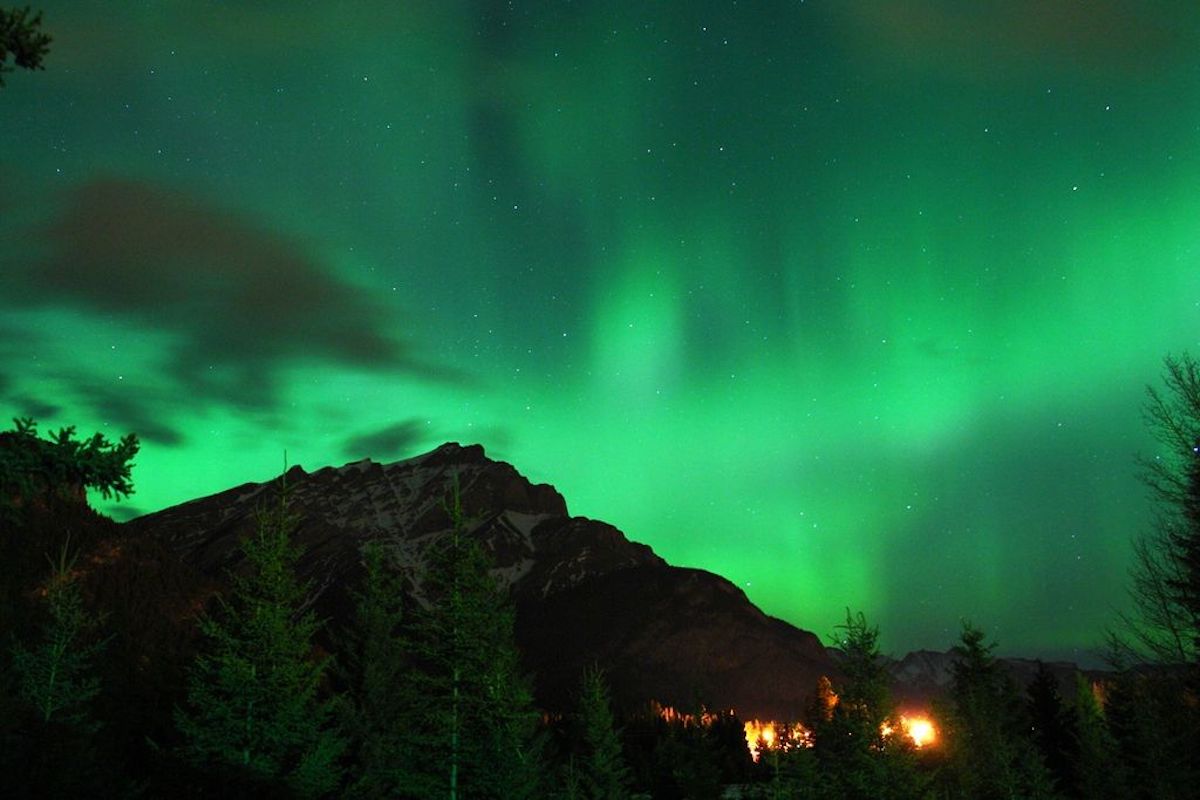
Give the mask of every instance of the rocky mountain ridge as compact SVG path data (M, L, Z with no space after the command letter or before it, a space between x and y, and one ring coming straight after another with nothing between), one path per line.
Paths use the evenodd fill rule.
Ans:
M457 480L469 534L478 538L493 558L497 578L509 589L517 610L518 639L541 700L549 709L569 706L582 669L595 661L608 669L619 702L633 708L649 699L686 707L698 702L760 716L799 713L818 675L829 672L831 663L815 635L763 614L730 582L707 571L670 566L646 545L631 541L608 523L570 515L564 498L551 485L530 483L508 463L488 459L481 446L447 443L425 454L388 464L365 460L309 472L294 466L279 480L246 484L125 522L132 533L161 541L187 564L212 577L238 567L237 541L253 529L256 508L278 501L280 486L286 486L289 509L298 519L295 537L305 552L298 568L311 581L322 613L337 619L349 611L347 590L360 578L362 548L370 541L381 541L419 602L423 554L431 542L451 529L444 503Z
M360 579L363 547L372 540L382 543L416 601L422 601L421 578L425 549L452 526L444 504L457 482L468 530L492 556L496 578L511 593L517 612L517 637L541 703L550 710L570 707L581 672L594 662L606 668L618 703L632 709L652 699L667 705L732 709L747 717L794 719L801 715L819 675L837 675L837 652L826 649L814 634L762 613L732 582L707 571L673 566L608 523L570 515L564 498L552 485L531 483L510 464L488 458L481 446L446 443L427 453L386 465L366 459L309 473L297 466L275 481L246 484L135 519L122 526L167 547L189 567L215 579L238 567L237 541L254 529L256 509L279 501L281 487L297 520L296 537L304 552L299 569L311 583L322 614L338 621L350 613L349 589ZM952 654L917 651L892 664L899 700L920 703L946 688ZM1019 683L1032 673L1032 662L1026 662L1013 671ZM1068 673L1073 665L1055 665Z
M358 568L361 546L379 540L391 554L394 565L407 574L418 594L424 551L431 541L451 529L444 504L457 480L470 533L481 540L493 559L498 580L516 595L547 596L588 577L635 565L666 565L648 546L628 541L621 532L604 522L569 516L564 498L551 485L530 483L509 464L486 458L482 446L447 443L428 453L385 465L367 459L309 473L295 465L279 480L246 484L131 520L127 525L135 531L149 531L172 546L182 559L209 573L235 566L237 538L253 529L256 509L278 501L281 486L285 487L289 511L298 518L296 537L305 552L300 569L317 583L318 594L339 582L350 580Z

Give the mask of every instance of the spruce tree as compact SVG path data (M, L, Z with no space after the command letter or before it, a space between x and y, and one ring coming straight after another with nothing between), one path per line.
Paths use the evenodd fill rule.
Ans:
M33 630L33 640L28 646L18 643L12 648L12 682L16 697L7 706L7 719L0 726L8 729L0 759L0 770L22 779L5 786L6 797L20 798L105 796L119 791L121 782L101 757L96 736L101 727L92 712L92 704L100 690L97 659L107 640L97 640L99 619L87 610L74 568L74 557L67 555L69 543L64 545L58 558L51 560L51 575L39 590L42 618Z
M520 800L540 796L540 742L537 713L533 707L531 690L520 669L513 629L513 616L506 597L490 571L491 562L478 542L468 535L456 477L449 502L444 505L452 528L428 549L422 587L428 606L415 614L411 632L415 662L412 678L418 703L413 719L425 746L406 796L425 798Z
M1073 796L1076 792L1078 781L1076 773L1078 737L1075 727L1076 719L1064 702L1058 687L1058 680L1044 662L1038 661L1035 675L1027 690L1027 707L1034 741L1043 762L1052 777L1054 787L1059 793Z
M349 790L350 796L376 798L400 796L412 781L412 772L417 753L423 746L413 729L411 716L416 703L413 692L410 644L403 630L405 594L401 575L388 564L383 546L373 541L364 551L365 574L362 589L354 594L356 609L354 624L345 637L338 672L350 689L338 704L343 730L349 735L357 766Z
M1129 797L1159 800L1174 798L1194 798L1200 790L1200 766L1197 762L1195 711L1190 705L1195 700L1179 694L1179 687L1173 675L1131 671L1120 672L1107 686L1105 716L1128 780Z
M996 644L984 644L985 633L964 621L960 642L953 650L956 660L952 667L951 695L952 707L947 724L949 728L943 740L949 750L949 765L942 775L944 791L950 796L977 798L983 800L1039 799L1053 797L1052 780L1028 735L1031 725L1016 689L1003 667L992 654Z
M39 435L36 421L28 418L15 418L13 429L0 431L0 565L0 631L16 631L26 627L26 598L33 582L40 580L42 559L48 544L30 532L42 526L34 523L34 511L53 509L56 515L66 507L84 504L87 489L96 490L105 498L122 499L133 492L131 478L132 460L140 448L136 435L130 434L113 443L98 432L86 440L76 439L74 427L64 427L44 438ZM85 537L80 546L86 549L89 543ZM56 519L52 529L61 529Z
M249 573L231 575L232 590L217 611L200 619L204 645L190 671L186 707L177 711L177 724L185 738L184 755L195 764L268 785L283 783L299 797L319 797L334 791L340 779L337 761L345 745L331 726L331 702L318 697L328 659L313 656L313 638L321 626L311 610L304 610L308 587L297 580L295 567L299 552L290 539L296 520L288 511L282 478L278 506L258 512L256 532L241 543Z
M911 745L899 732L901 728L890 696L890 676L878 648L879 628L869 625L861 612L854 616L847 610L846 623L839 627L833 641L842 651L841 667L845 678L836 697L813 722L814 753L818 762L823 795L832 798L912 798L920 795Z
M128 497L133 491L131 479L132 460L139 450L140 445L136 434L128 434L114 444L98 432L85 440L75 439L75 426L64 427L50 434L47 440L39 436L36 422L28 418L15 418L13 430L0 432L0 507L16 502L27 502L39 493L96 490L106 499Z
M73 573L75 556L68 556L69 541L62 548L58 560L51 560L51 574L44 588L44 602L48 616L42 627L38 641L31 649L17 642L13 648L13 669L18 679L18 693L35 711L41 723L62 722L84 729L94 728L88 707L101 688L93 662L106 642L87 640L99 621L86 610L80 588Z
M629 770L624 759L619 733L616 729L610 703L609 689L603 671L596 665L585 670L582 679L577 713L581 742L579 757L574 763L582 791L580 796L589 800L623 800L629 797Z

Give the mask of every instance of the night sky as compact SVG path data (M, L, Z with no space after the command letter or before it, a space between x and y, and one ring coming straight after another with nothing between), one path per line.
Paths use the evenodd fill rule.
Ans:
M1200 7L1192 0L910 0L906 2L542 2L172 3L38 2L54 40L44 72L10 72L0 93L0 412L143 438L131 500L105 509L121 519L279 473L284 457L307 468L411 456L449 440L474 443L564 493L571 512L610 521L675 564L707 568L734 580L762 609L825 636L851 607L881 625L886 650L950 647L966 616L1013 654L1086 658L1123 599L1130 540L1151 518L1133 458L1152 451L1140 414L1145 384L1158 381L1163 355L1200 350Z

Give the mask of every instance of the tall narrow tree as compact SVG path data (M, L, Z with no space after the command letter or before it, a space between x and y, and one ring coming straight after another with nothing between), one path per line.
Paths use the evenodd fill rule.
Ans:
M585 669L582 679L577 712L580 742L578 756L574 762L582 791L581 796L590 800L624 800L629 797L630 774L624 759L620 737L613 717L608 686L604 673L597 665Z
M93 702L101 690L97 659L107 640L99 638L99 618L87 610L67 541L56 559L51 559L50 576L40 589L39 617L28 645L17 643L12 650L12 665L17 698L9 707L11 735L0 755L0 768L23 778L5 786L6 797L92 797L120 791L120 782L101 757L97 734L101 727L93 712Z
M380 798L402 796L412 782L412 772L423 744L414 728L412 714L417 702L411 677L411 646L402 626L405 619L405 593L401 575L389 565L383 546L373 541L364 552L365 575L362 588L354 594L356 605L354 624L343 638L338 671L349 688L339 705L342 728L349 735L355 758L355 774L347 793L354 797Z
M101 688L92 663L106 642L87 639L99 621L86 610L80 589L73 573L76 556L68 555L69 541L63 545L57 560L52 558L50 576L42 591L47 615L37 642L31 648L17 642L13 651L13 668L17 677L20 696L33 707L39 720L44 723L58 721L89 729L94 725L87 706Z
M330 721L331 703L318 697L328 660L313 654L313 638L321 625L311 610L305 610L307 589L296 577L295 567L299 552L290 538L297 519L288 511L283 478L276 507L258 511L256 531L241 544L248 571L231 576L232 590L214 613L205 615L199 623L205 644L191 671L187 694L187 707L177 712L177 723L186 740L184 754L195 763L268 784L283 783L300 797L319 797L336 789L339 779L337 760L345 746Z
M1033 741L1052 778L1055 789L1061 794L1072 796L1077 793L1078 777L1076 773L1078 738L1076 727L1076 717L1065 704L1058 687L1058 679L1044 662L1038 660L1037 669L1033 680L1028 686L1026 700Z
M409 791L414 797L485 798L517 800L539 796L540 741L537 732L538 718L528 683L522 674L514 638L512 610L490 569L491 562L479 543L469 535L456 477L449 502L444 505L452 528L427 551L422 588L428 606L416 613L411 630L415 657L414 687L421 702L414 719L428 747Z
M951 796L971 797L980 800L1009 800L1016 797L1034 800L1053 797L1051 778L1028 736L1030 723L1015 686L1001 664L993 657L994 643L985 644L985 633L964 621L960 642L953 650L956 658L952 668L951 696L952 706L945 740L950 751L948 769L942 773L943 790Z
M890 691L890 677L878 648L879 628L869 625L861 612L853 616L847 609L846 623L838 627L833 642L842 652L840 665L845 677L836 696L825 701L828 705L813 719L814 751L819 768L823 796L846 798L911 798L920 795L910 744L898 732L901 727L895 716Z

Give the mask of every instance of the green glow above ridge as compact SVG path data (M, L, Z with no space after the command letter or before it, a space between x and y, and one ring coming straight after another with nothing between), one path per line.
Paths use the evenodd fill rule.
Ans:
M1200 350L1199 14L1192 3L1113 4L1122 21L1084 36L1054 2L963 8L943 0L914 4L797 4L771 14L710 2L622 8L556 3L364 3L348 9L237 6L220 11L45 2L45 25L56 36L45 73L15 73L0 92L0 185L21 187L0 197L0 411L37 414L43 425L144 434L130 505L144 512L277 473L283 457L307 467L410 456L449 440L478 441L533 480L554 483L575 513L607 520L673 562L725 574L767 611L824 636L852 607L880 624L888 648L949 647L964 616L992 632L1005 652L1057 656L1094 647L1122 597L1129 537L1150 519L1132 456L1148 447L1138 407L1165 354ZM35 292L55 221L79 189L104 178L161 187L211 212L234 254L285 253L312 268L344 346L317 348L245 322L220 293L193 298L214 305L210 324L194 324L186 305L134 304L127 314L63 288L48 300ZM347 443L391 428L403 434L377 452L353 452ZM223 329L267 333L221 348ZM288 331L287 304L258 311ZM294 285L268 285L286 300Z

